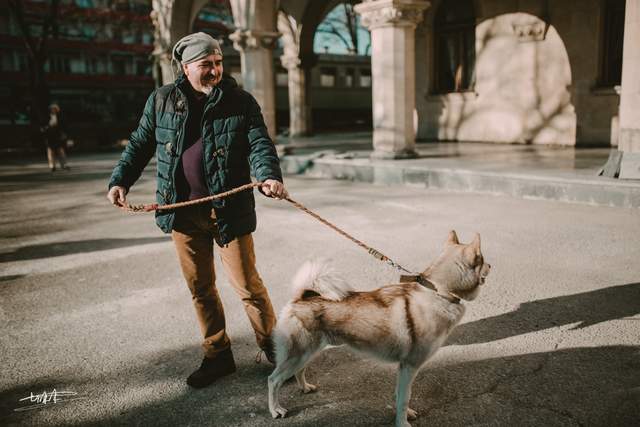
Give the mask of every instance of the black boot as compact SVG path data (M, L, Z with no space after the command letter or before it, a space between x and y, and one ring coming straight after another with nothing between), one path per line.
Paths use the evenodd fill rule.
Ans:
M187 384L192 387L197 388L202 388L208 386L221 377L234 373L236 368L231 349L230 348L216 354L216 356L212 358L205 357L202 362L200 367L187 378Z

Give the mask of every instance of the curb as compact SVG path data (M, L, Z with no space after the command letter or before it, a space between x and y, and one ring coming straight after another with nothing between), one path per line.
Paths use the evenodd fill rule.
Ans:
M435 168L426 166L404 166L395 162L373 161L366 159L342 159L328 156L328 150L310 155L293 155L285 156L280 160L284 174L303 175L318 178L346 180L383 185L408 185L457 192L468 192L497 195L501 195L538 200L549 200L600 206L631 208L640 208L640 182L627 182L595 176L593 178L548 176L512 173L497 173L464 169Z

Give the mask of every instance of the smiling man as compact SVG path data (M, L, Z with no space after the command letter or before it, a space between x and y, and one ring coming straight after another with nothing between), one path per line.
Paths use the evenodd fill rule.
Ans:
M259 190L268 197L282 198L287 195L274 145L269 136L256 100L248 93L240 89L232 78L223 76L223 56L219 43L206 33L194 33L178 41L173 50L173 59L181 64L182 73L174 83L162 87L153 92L148 99L141 119L111 176L107 198L117 207L125 203L127 192L139 177L155 152L157 159L157 203L164 204L196 199L223 192L250 182L251 170L257 180L264 183ZM257 271L252 235L256 228L255 201L251 192L245 191L223 199L168 211L156 211L156 222L163 231L172 234L180 265L190 291L204 340L204 358L200 367L188 377L187 382L192 387L205 387L221 377L233 373L236 368L225 326L224 312L215 284L213 257L215 240L225 270L235 290L241 299L256 335L257 344L273 363L273 348L270 337L276 318L266 289Z

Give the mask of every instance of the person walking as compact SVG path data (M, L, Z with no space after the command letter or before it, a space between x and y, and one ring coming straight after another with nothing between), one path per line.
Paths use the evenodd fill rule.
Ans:
M223 56L219 43L206 33L194 33L179 40L173 50L173 60L180 64L182 73L174 82L156 89L148 98L140 121L111 176L107 197L113 205L124 206L128 192L154 154L157 158L157 203L164 204L196 199L223 192L250 182L250 170L261 184L259 191L269 197L282 198L287 196L275 147L268 134L259 106L253 96L238 87L234 79L223 74ZM266 355L269 361L274 362L273 344L270 338L276 319L268 293L257 270L252 235L256 228L255 202L253 192L244 191L226 198L178 209L156 211L156 223L165 233L171 233L183 274L190 291L203 338L204 357L199 368L187 378L187 383L194 388L205 387L221 377L233 373L236 369L229 338L226 332L224 311L216 286L213 259L215 241L224 268L234 289L242 301L254 331L258 346Z
M51 172L56 172L56 159L59 163L61 168L65 170L69 170L67 163L65 148L67 138L66 131L66 125L59 105L54 103L49 106L49 122L41 129L44 135L46 145L48 164Z

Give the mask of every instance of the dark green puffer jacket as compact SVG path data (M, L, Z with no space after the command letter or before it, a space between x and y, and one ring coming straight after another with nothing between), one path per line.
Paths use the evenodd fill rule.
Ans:
M226 77L213 89L205 104L202 122L202 132L205 179L210 194L217 194L251 182L251 173L259 181L270 179L283 180L276 151L265 126L259 106L252 96L238 87L234 79ZM176 179L176 170L184 149L185 124L188 113L187 91L189 83L182 74L174 83L157 89L149 96L137 129L130 135L130 140L112 174L108 188L117 185L129 189L137 180L155 152L157 159L157 184L156 199L159 204L169 204L177 202ZM220 236L219 243L224 245L238 237L256 230L255 200L251 191L246 191L210 203L215 210ZM156 223L166 233L171 232L175 216L175 211L156 211Z

